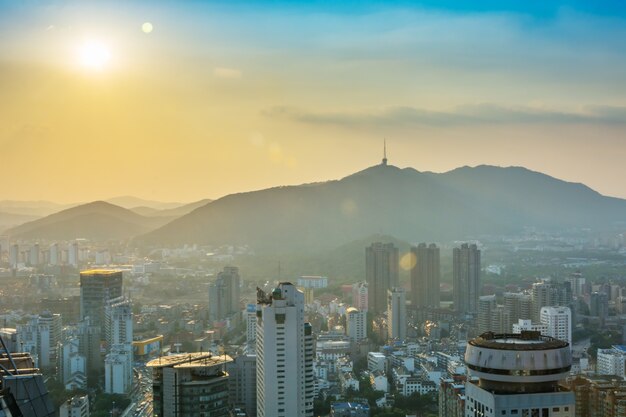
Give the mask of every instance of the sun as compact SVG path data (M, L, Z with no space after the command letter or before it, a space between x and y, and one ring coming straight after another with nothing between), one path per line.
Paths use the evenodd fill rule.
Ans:
M80 65L86 69L100 71L106 68L111 59L111 52L107 45L99 41L89 40L81 44L78 49L78 60Z

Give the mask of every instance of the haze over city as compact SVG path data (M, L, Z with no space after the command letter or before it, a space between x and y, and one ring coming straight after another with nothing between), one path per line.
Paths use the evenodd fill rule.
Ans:
M626 56L626 3L611 1L426 0L422 1L0 0L0 417L626 417Z
M616 2L561 2L537 5L520 2L351 2L342 4L287 2L158 2L4 1L0 3L0 147L0 164L5 172L20 172L3 186L3 199L81 202L128 194L151 199L186 202L279 185L306 183L344 177L380 160L383 137L388 139L390 156L396 165L441 173L465 165L523 166L568 181L581 182L606 195L626 197L626 185L614 179L624 175L625 92L624 7Z

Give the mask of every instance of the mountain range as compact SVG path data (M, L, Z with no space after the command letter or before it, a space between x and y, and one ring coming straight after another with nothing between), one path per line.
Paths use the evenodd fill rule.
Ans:
M604 196L582 184L567 182L520 167L499 167L489 166L463 167L444 173L420 172L412 168L403 169L382 163L339 180L294 186L277 187L263 190L229 195L202 206L183 216L136 239L137 243L155 246L187 243L210 244L248 244L258 251L277 251L315 250L336 246L374 234L388 234L409 242L426 241L460 240L481 235L519 234L526 226L546 230L562 230L570 228L590 228L600 230L624 226L626 222L626 200Z

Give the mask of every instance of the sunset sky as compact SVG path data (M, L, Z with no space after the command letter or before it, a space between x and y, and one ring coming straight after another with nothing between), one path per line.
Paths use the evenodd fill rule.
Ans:
M383 138L387 138L390 164L440 173L463 165L519 165L570 181L582 182L604 194L626 198L626 6L607 1L581 2L477 1L385 2L273 2L0 0L0 199L86 201L128 194L150 199L188 201L280 185L336 179L380 162Z

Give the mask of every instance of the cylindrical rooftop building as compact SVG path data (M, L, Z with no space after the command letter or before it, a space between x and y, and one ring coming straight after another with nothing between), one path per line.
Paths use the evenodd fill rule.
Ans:
M522 334L496 334L489 332L469 341L465 355L465 361L471 375L479 378L477 382L468 382L466 388L466 417L512 416L527 417L557 417L574 416L574 396L558 383L569 375L571 364L571 351L568 343L541 334L535 331L522 331Z

